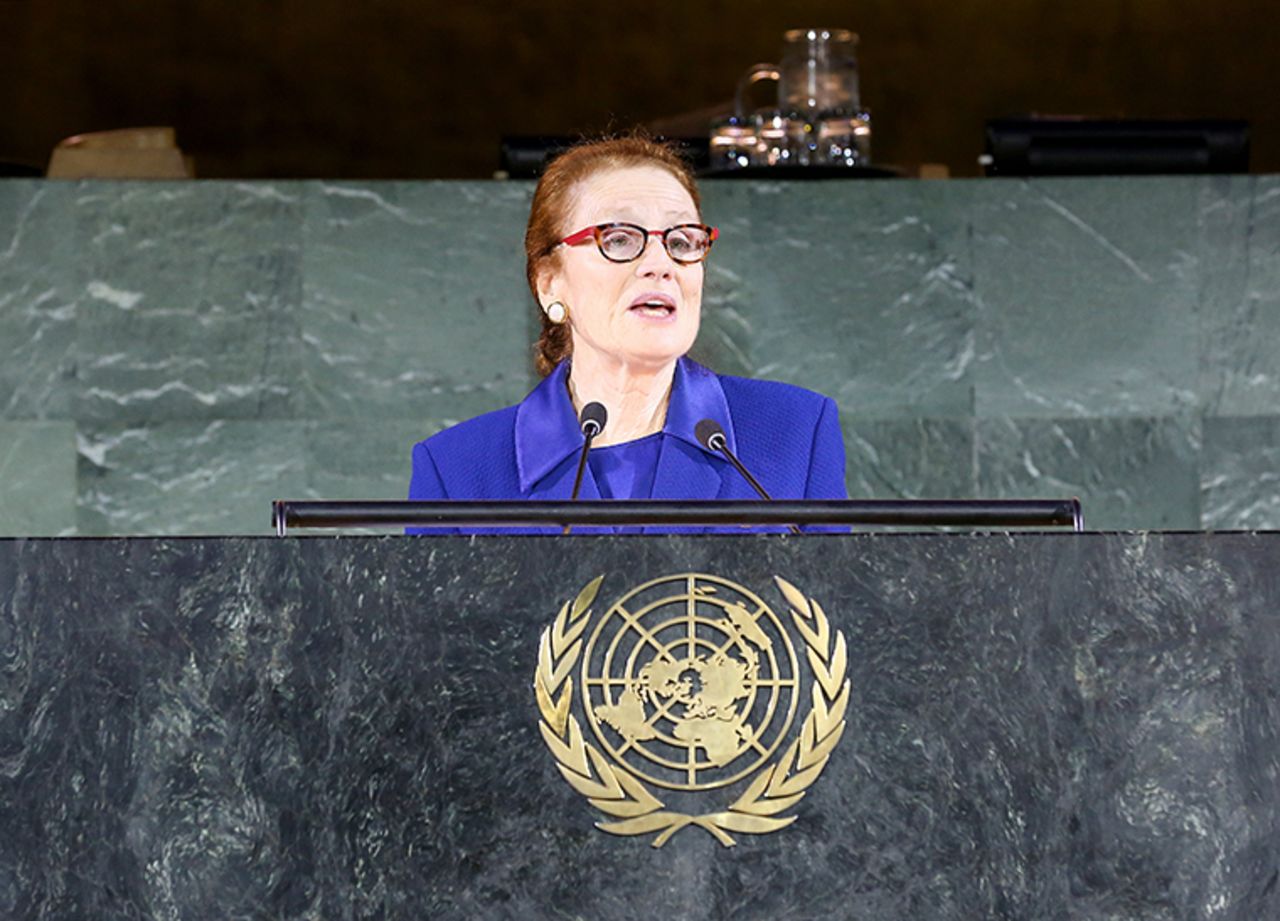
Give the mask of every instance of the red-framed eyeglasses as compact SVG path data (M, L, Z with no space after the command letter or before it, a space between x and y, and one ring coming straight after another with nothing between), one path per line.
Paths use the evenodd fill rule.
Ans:
M636 260L643 254L650 236L659 236L667 253L675 262L686 265L695 264L705 259L713 243L718 237L718 228L695 223L680 224L663 230L649 230L633 223L614 222L585 228L561 240L561 244L575 246L594 240L601 254L611 262L624 263Z

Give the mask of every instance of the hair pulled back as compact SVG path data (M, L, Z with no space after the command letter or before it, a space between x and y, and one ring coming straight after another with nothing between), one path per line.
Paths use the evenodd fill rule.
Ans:
M668 144L637 136L628 136L586 142L576 145L557 157L547 166L535 190L525 237L527 281L536 303L538 299L537 280L540 272L560 258L555 248L562 238L580 229L565 226L576 200L581 184L598 173L633 167L656 167L665 170L678 180L689 194L697 211L701 213L700 199L691 168L678 151ZM538 304L541 329L534 351L537 372L545 377L572 352L569 323L553 324Z

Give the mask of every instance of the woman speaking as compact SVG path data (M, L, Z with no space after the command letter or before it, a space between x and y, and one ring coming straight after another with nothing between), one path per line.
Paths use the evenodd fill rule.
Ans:
M536 364L544 380L518 405L491 412L440 432L414 446L411 500L566 500L572 496L584 437L579 414L592 403L602 404L605 423L593 441L578 498L695 500L756 498L756 492L722 454L699 441L718 425L727 446L775 499L845 499L843 443L833 400L791 385L719 375L685 357L698 334L705 259L718 234L703 222L698 191L688 166L672 148L636 137L583 143L551 162L536 188L525 238L527 279L541 311L542 331L536 347Z

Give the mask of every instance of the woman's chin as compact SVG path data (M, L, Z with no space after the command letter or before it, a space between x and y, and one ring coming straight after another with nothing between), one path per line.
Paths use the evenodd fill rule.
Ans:
M671 365L684 355L687 349L666 348L668 349L648 349L641 351L631 350L615 356L620 362L638 371L654 372L665 368Z
M692 348L693 339L683 331L667 330L665 335L654 335L643 337L635 337L627 344L627 359L633 364L654 367L664 367L673 363Z
M690 350L696 337L697 328L690 330L687 325L639 328L635 326L613 329L607 338L595 342L575 336L572 352L582 358L593 355L595 359L580 363L599 368L626 366L636 372L651 373L667 368Z

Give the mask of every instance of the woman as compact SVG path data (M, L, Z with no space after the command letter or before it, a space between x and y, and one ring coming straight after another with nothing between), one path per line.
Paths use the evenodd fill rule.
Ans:
M544 379L520 404L477 417L415 445L410 499L516 499L561 500L570 498L583 439L577 418L583 406L596 400L607 409L607 424L593 443L579 496L583 499L755 499L757 494L722 455L702 447L694 433L699 420L712 419L722 427L729 447L775 498L845 499L843 447L835 403L828 398L790 385L717 375L685 357L698 334L705 259L717 234L702 222L699 194L688 166L670 147L636 137L586 143L563 154L548 167L535 192L526 235L527 279L542 312L542 332L536 347L536 363Z

